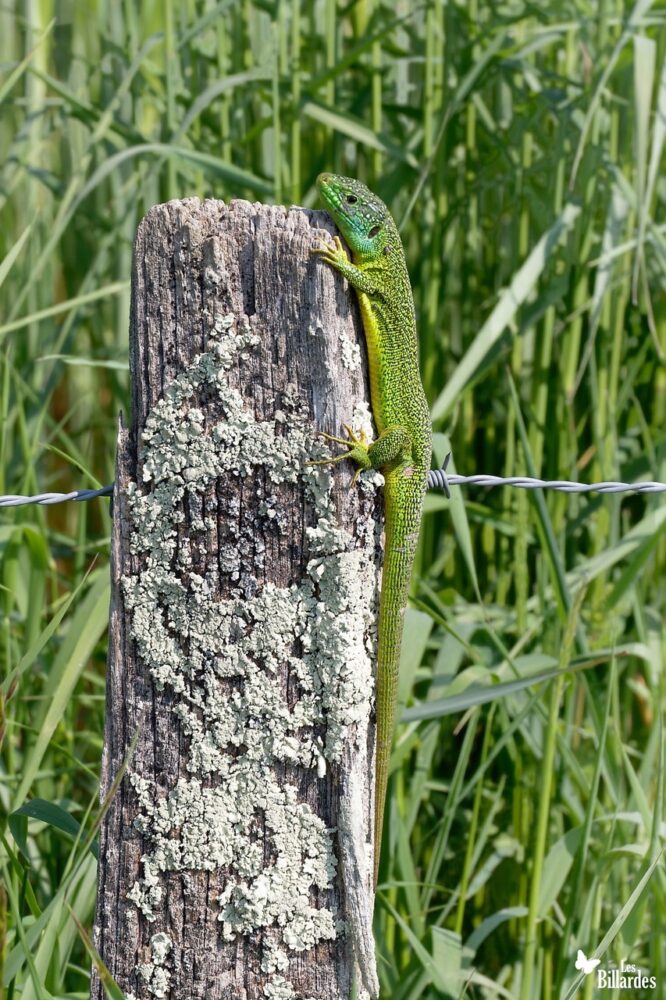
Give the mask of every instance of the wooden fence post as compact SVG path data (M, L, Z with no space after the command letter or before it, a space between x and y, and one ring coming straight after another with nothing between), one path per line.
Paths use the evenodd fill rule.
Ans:
M119 429L112 554L112 597L102 795L107 794L135 736L136 747L102 827L95 939L99 953L129 999L348 1000L354 967L362 992L377 993L370 920L373 906L371 828L374 639L380 548L380 499L375 475L350 492L349 462L330 469L304 463L327 452L314 430L339 434L342 421L369 422L362 331L353 296L342 279L308 252L334 229L322 212L192 199L156 207L143 220L135 244L130 346L133 416L130 430ZM95 973L91 995L96 1000L104 995Z

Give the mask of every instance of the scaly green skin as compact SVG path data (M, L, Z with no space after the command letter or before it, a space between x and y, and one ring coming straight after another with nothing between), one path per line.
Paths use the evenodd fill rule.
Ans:
M352 252L351 262L337 236L332 245L323 244L314 250L349 281L358 294L368 351L373 417L380 436L369 444L348 429L349 439L332 438L349 449L333 461L351 457L359 467L380 469L384 475L385 548L379 618L376 704L377 726L374 863L377 881L390 753L395 722L401 642L411 574L431 459L432 434L429 410L420 378L414 305L404 252L397 228L385 204L357 180L330 174L321 174L317 182L321 197Z

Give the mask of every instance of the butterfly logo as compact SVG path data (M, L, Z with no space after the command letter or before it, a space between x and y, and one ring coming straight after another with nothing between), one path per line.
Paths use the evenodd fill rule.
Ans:
M583 971L586 976L593 972L596 967L600 964L600 959L594 958L588 959L582 950L578 948L575 964L575 968L578 970Z

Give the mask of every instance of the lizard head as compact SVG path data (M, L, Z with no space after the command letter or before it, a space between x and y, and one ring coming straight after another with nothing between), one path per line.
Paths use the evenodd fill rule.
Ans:
M355 179L329 173L321 173L317 179L317 185L323 202L355 256L365 260L372 260L391 252L399 241L392 218L385 204L361 182Z

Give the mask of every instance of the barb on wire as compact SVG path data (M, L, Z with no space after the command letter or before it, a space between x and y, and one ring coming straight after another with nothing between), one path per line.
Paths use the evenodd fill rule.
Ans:
M550 489L567 493L619 493L623 492L646 493L666 493L666 483L647 481L635 483L627 483L611 481L588 484L562 480L544 480L528 477L504 477L480 474L466 476L455 474L449 474L447 470L451 457L449 453L440 469L430 471L428 475L428 489L442 489L449 499L451 486L478 486L482 487L509 486L525 489ZM97 497L112 496L114 484L95 490L79 490L66 493L44 493L31 496L11 495L0 496L0 508L20 506L30 504L49 505L67 501L86 501Z

